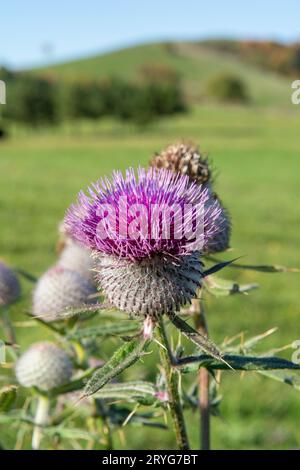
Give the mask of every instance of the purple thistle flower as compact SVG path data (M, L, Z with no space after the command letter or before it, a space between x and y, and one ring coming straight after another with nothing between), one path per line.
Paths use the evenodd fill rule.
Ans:
M70 207L65 220L67 228L71 236L79 242L95 251L120 258L139 260L158 254L177 256L201 249L221 230L224 224L224 215L218 200L212 196L208 189L201 185L191 183L188 177L180 174L175 174L169 170L145 169L140 168L136 175L133 169L127 170L125 177L119 172L114 172L112 180L102 179L89 188L89 196L80 191L77 204ZM112 218L108 214L108 205ZM202 225L198 224L201 217Z
M158 170L153 168L147 170L140 168L136 174L133 169L127 170L124 177L119 171L114 173L112 179L101 179L90 187L88 195L80 192L77 203L68 210L65 221L67 229L71 237L91 249L98 260L96 269L98 282L112 304L125 311L138 316L149 317L155 321L162 314L178 310L195 296L197 289L201 285L203 276L203 265L200 259L200 254L203 246L222 229L223 219L222 209L219 203L205 187L191 182L188 176L177 174L165 169ZM150 322L146 322L144 334L148 335Z

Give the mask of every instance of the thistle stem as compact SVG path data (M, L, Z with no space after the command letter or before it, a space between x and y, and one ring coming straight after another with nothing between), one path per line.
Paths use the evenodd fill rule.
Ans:
M200 367L198 374L198 398L200 417L200 446L201 450L210 450L210 412L209 389L209 385L210 379L208 370L204 367ZM195 326L198 332L208 337L208 330L205 315L203 301L201 297L202 294L200 290L198 299L193 299L191 310L193 314Z
M173 421L177 443L179 450L189 450L189 445L184 418L183 412L178 391L179 383L178 378L178 374L172 367L172 354L166 333L162 317L159 321L157 331L158 338L163 347L160 348L160 355L165 374L167 385L168 397L171 415Z
M49 398L45 396L39 395L37 401L37 405L35 417L35 426L33 431L32 440L32 450L39 450L42 437L43 433L43 427L48 423L50 403Z

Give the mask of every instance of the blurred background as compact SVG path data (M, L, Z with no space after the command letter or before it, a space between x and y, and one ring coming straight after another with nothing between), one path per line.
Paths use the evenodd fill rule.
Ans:
M191 140L210 156L215 170L216 188L233 219L232 251L222 259L242 256L245 263L286 265L300 267L299 236L300 158L300 107L291 103L291 83L300 77L300 2L288 0L284 2L221 2L172 1L143 3L136 0L104 2L88 0L79 6L68 0L40 3L30 0L25 4L12 0L1 5L0 56L0 79L6 84L6 104L0 105L0 257L13 266L40 275L54 262L58 223L80 189L115 169L147 164L153 153L180 139ZM300 445L300 404L298 391L256 375L223 374L221 416L212 420L212 447L219 449L279 449L294 448ZM250 295L207 300L208 320L212 337L218 342L243 332L247 335L260 334L273 326L279 330L264 343L271 348L282 346L300 338L299 307L299 274L266 274L226 269L224 276L244 283L258 282L261 288ZM130 430L125 448L172 448L172 432L146 429ZM12 309L15 321L23 319L23 312L30 310L31 286L25 283L23 301ZM41 338L41 329L34 327L16 330L21 347ZM197 417L190 415L191 442L197 448ZM7 429L1 428L1 440L11 449L15 441ZM154 362L144 376L153 374L156 366ZM286 357L290 359L292 351L287 349Z

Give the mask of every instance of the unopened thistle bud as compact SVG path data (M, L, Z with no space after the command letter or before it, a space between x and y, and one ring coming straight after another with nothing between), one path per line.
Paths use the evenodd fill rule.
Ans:
M60 256L59 255L58 265L66 269L78 272L81 275L86 278L92 283L94 283L94 273L93 271L95 263L91 255L91 250L81 245L70 237L63 221L59 226L59 233L60 235L58 251Z
M201 246L206 243L208 237L214 236L223 220L222 211L218 201L213 198L206 187L190 182L189 177L166 170L148 169L139 169L137 174L130 168L125 177L119 172L114 173L112 180L101 180L90 189L88 196L81 192L76 205L71 206L66 217L66 223L73 238L93 250L95 257L99 259L97 267L99 284L111 302L120 309L138 316L156 319L161 315L177 310L192 299L202 282L203 274L203 265L200 259ZM195 228L199 215L202 214L202 233L191 236L186 231L187 226ZM115 214L114 221L106 213ZM165 230L169 221L169 230Z
M0 262L0 306L7 306L12 303L16 301L19 297L21 292L20 284L18 279L14 271L1 261Z
M91 284L89 280L80 275L78 272L56 265L41 276L37 284L33 294L33 308L32 312L34 316L40 317L46 321L54 321L63 319L63 312L80 306L92 302L91 296L96 293L95 287Z
M17 361L15 370L17 379L20 384L25 387L36 387L43 391L47 391L65 384L70 381L73 371L73 366L71 361L65 351L54 344L50 342L41 342L32 345Z

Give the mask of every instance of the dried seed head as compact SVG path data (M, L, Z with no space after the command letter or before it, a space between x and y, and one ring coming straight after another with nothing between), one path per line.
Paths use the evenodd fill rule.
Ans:
M18 279L14 271L7 266L0 260L0 306L6 306L12 303L18 299L20 295L21 291L20 284Z
M69 309L78 307L83 304L91 303L89 296L97 292L95 287L85 278L75 271L56 265L41 276L36 286L33 296L33 315L40 317L46 321L62 320L64 311Z
M189 178L199 184L206 184L211 182L212 175L210 166L208 160L208 156L202 155L198 148L193 144L181 142L182 143L172 144L167 147L159 154L155 154L150 161L150 166L160 169L163 168L170 170L176 173L180 173L189 176Z
M47 391L65 384L71 379L73 368L72 362L64 350L49 342L41 342L32 345L17 361L15 369L17 379L20 384L25 387L36 387L43 391Z
M118 308L139 317L150 317L155 320L166 313L179 310L181 306L191 301L196 294L197 288L201 285L203 270L199 252L194 252L187 255L176 258L165 255L158 255L135 262L125 259L120 259L111 255L100 255L99 263L98 279L110 302Z

